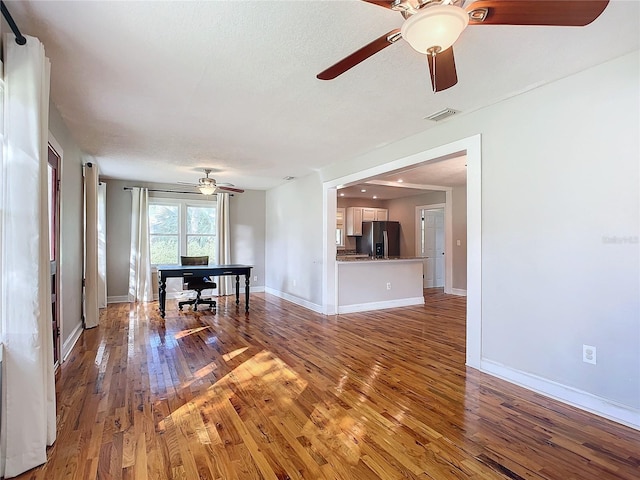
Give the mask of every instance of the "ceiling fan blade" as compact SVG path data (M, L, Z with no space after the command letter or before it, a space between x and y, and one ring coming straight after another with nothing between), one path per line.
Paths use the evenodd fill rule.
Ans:
M189 186L197 187L198 185L193 183L177 181L176 184L182 185Z
M216 191L230 192L239 193L244 193L244 191L243 189L235 188L224 186L222 186L218 184L216 188Z
M386 0L388 1L382 0L362 0L365 1L365 2L380 6L381 7L390 9L392 8L393 0Z
M433 91L438 92L449 88L455 85L458 81L453 50L453 46L433 56L427 53L427 59Z
M400 37L394 38L392 42L388 39L401 31L399 29L395 29L373 41L317 75L317 78L321 80L330 80L335 78L376 53L395 42Z
M573 26L584 26L594 21L604 10L610 0L556 0L552 1L544 0L478 0L465 7L470 16L469 25L476 25L490 24L509 25ZM483 21L480 15L476 16L476 12L486 9L486 17Z

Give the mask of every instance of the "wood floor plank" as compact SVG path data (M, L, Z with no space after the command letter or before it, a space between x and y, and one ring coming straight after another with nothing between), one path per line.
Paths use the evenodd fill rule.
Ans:
M424 480L472 479L477 480L635 480L640 478L640 432L518 387L465 366L465 298L443 294L442 289L425 290L426 305L336 316L323 316L268 294L253 294L250 314L235 305L234 297L221 298L216 311L180 311L169 301L165 319L160 318L156 304L115 304L102 311L100 327L85 332L57 374L58 437L44 465L17 477L21 480L168 479L249 480L253 479Z

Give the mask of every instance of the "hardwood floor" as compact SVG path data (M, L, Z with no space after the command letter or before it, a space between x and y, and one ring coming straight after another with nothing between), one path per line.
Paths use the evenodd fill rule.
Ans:
M168 302L166 320L159 318L157 303L138 305L112 304L102 313L100 327L86 331L58 375L58 439L49 451L47 464L17 477L23 479L427 479L566 479L595 480L640 478L640 432L591 415L465 367L465 298L445 295L436 289L427 291L427 306L325 317L268 294L252 294L251 312L247 315L228 297L219 301L218 312L179 312L173 302Z

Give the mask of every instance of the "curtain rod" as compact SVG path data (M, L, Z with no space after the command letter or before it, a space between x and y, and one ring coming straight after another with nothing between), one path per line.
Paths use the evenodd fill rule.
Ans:
M15 36L15 40L18 45L25 45L27 40L21 33L8 10L3 1L0 1L0 6L2 14L5 19L10 27L12 31Z
M181 191L176 191L157 189L148 189L149 192L167 193L188 194L195 195L199 195L201 194L197 192ZM132 190L133 187L126 187L125 185L124 190ZM212 194L214 195L210 195L210 196L214 196L217 194Z

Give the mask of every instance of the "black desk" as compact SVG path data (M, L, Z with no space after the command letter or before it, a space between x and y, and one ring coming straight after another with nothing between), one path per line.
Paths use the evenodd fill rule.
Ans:
M236 290L236 305L239 305L239 275L245 275L245 311L249 312L249 290L250 278L252 266L232 264L234 265L196 265L192 266L182 265L157 265L159 288L159 306L161 317L165 317L166 289L166 279L170 277L197 276L203 277L208 276L217 276L236 275L236 280L235 284Z

